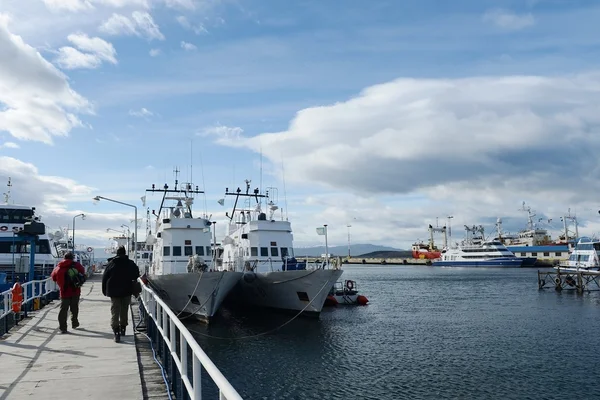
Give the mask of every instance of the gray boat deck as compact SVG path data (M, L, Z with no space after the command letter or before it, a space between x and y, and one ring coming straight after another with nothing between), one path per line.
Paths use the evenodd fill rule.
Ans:
M142 382L131 319L127 328L126 336L122 337L120 343L114 343L110 325L110 300L102 295L100 278L97 274L87 282L82 289L79 320L81 325L77 330L71 329L69 320L69 334L60 334L57 318L60 301L55 301L35 313L33 317L23 321L6 335L0 338L0 400L8 399L12 400L38 398L63 400L68 398L81 399L138 399L147 398ZM167 393L161 392L165 398Z

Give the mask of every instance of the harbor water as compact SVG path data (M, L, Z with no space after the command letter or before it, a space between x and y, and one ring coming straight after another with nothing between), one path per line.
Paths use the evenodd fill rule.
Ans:
M238 311L225 309L212 326L187 323L202 347L245 399L456 399L529 399L600 398L600 387L595 383L600 335L600 291L579 295L573 291L538 290L536 269L501 269L445 268L398 266L344 266L343 279L357 280L359 290L370 299L369 306L325 308L319 320L298 318L272 333L261 335L289 321L290 316L261 312L246 315Z

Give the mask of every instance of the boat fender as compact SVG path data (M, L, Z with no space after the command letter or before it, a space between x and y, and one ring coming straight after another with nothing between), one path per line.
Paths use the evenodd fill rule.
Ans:
M354 287L354 282L350 280L347 280L346 282L346 286L348 290L352 290Z
M251 283L255 281L256 279L256 275L254 272L250 271L243 273L243 278L246 283Z
M360 295L358 297L357 295L357 300L356 300L359 305L367 305L368 301L369 301L366 296Z

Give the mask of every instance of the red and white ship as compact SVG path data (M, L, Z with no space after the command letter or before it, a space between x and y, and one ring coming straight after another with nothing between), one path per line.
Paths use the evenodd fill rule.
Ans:
M430 239L428 244L421 242L416 243L412 245L412 252L413 258L418 259L436 259L441 257L441 250L435 246L433 236L434 232L444 233L444 248L448 247L447 246L447 237L446 226L440 228L438 227L434 227L430 224L428 227Z

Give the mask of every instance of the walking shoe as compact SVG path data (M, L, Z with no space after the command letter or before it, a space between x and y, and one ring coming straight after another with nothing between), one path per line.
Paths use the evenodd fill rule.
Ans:
M65 334L69 332L68 331L67 329L60 329L61 334Z
M120 341L120 332L115 332L114 335L114 341L117 343L121 342Z
M125 336L126 332L126 328L125 326L121 326L120 329L120 334L121 336Z
M77 329L80 325L81 324L77 321L78 322L73 322L72 324L72 328L75 329Z

